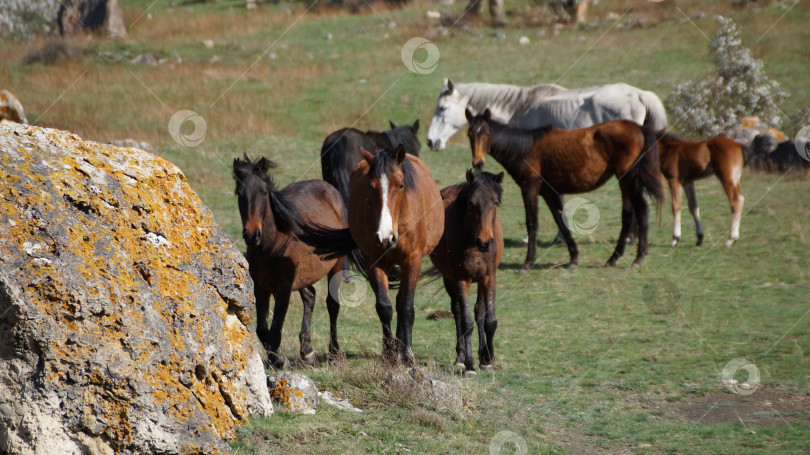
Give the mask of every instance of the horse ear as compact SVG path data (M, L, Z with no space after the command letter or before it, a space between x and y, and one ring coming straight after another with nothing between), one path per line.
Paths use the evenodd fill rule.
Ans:
M500 184L503 182L504 176L504 172L501 172L495 176L495 179L496 183Z
M473 181L475 176L472 170L470 169L468 169L466 173L466 179L468 183L472 183Z
M259 168L259 170L263 173L267 173L268 170L272 167L269 161L264 157L262 157L257 164L258 164Z
M364 160L368 162L370 164L374 159L374 155L370 152L367 150L363 148L362 150L361 148L361 154Z
M447 89L451 92L453 92L455 89L453 82L448 78L445 78L445 85Z
M233 163L233 168L234 172L238 171L240 162L239 158L234 158Z
M417 119L414 123L411 129L414 134L416 134L418 131L420 126L419 121L419 119Z
M465 110L465 115L468 122L472 122L472 121L474 118L475 117L471 110L470 110L468 106Z
M488 122L491 120L491 112L488 107L483 114L484 118L485 121Z
M389 120L389 122L391 129L396 129L397 127L393 121Z
M403 144L399 144L396 150L396 159L398 163L402 163L405 160L406 156L406 150Z

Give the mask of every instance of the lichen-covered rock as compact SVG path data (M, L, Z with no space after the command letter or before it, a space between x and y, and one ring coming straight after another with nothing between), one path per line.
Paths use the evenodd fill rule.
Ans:
M26 124L28 123L25 115L23 107L19 100L10 92L6 90L0 90L0 121L6 120L13 122Z
M272 408L255 335L246 328L252 314L253 294L246 261L192 190L180 170L163 159L134 148L126 149L85 141L67 132L3 122L0 126L0 453L42 454L149 453L173 454L229 452L222 439L234 437L234 426L246 422L248 414L270 415Z
M458 412L463 409L463 402L460 391L452 384L427 374L421 368L413 367L408 369L395 371L386 381L384 385L391 393L411 397L417 400L430 404L439 408Z
M316 384L309 378L303 374L286 372L281 372L267 377L267 381L271 396L276 405L282 409L294 413L311 414L315 414L320 400Z

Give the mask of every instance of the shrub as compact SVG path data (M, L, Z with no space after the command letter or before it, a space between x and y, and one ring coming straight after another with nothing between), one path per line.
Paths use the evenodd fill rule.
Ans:
M766 123L778 128L782 121L779 106L787 96L776 81L771 80L765 73L762 62L752 56L751 51L742 45L740 30L732 20L721 16L719 19L721 24L710 45L710 54L716 72L699 81L690 81L676 86L670 95L667 103L671 118L676 119L678 129L688 134L702 136L713 136L721 134L739 123L743 117L758 117Z

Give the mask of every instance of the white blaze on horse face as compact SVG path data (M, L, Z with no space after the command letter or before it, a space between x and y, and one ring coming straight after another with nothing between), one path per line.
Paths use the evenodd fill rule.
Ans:
M394 234L393 229L393 223L392 218L388 204L388 197L389 183L387 175L380 178L381 195L382 199L382 205L379 223L377 233L377 240L381 243L390 242L393 238Z

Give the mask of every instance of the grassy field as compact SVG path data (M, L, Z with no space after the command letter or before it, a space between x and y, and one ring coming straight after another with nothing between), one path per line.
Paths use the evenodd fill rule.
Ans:
M316 416L277 415L241 427L234 453L521 453L523 441L529 453L806 453L810 444L810 366L803 353L810 344L810 202L807 176L743 173L742 186L746 201L739 243L732 249L723 248L731 213L718 181L706 179L697 185L707 243L697 249L691 217L685 211L681 247L669 249L672 216L667 202L661 209L662 224L651 229L652 250L640 270L630 270L631 254L612 270L601 267L613 249L620 223L620 195L615 182L584 196L600 209L599 227L592 235L579 238L581 268L561 270L568 257L564 247L540 246L536 265L527 275L515 273L525 257L523 209L517 186L508 180L500 214L508 246L498 275L496 371L463 380L451 366L455 356L452 320L427 321L429 313L450 308L439 282L423 284L417 295L414 346L417 361L434 374L458 385L469 404L461 415L444 412L382 390L379 385L386 372L377 361L381 335L372 299L342 310L339 325L341 345L348 358L342 365L305 370L319 384L365 409L358 415L323 405ZM715 13L729 14L743 29L745 42L765 64L766 71L792 95L783 108L787 116L810 102L807 72L810 67L810 10L806 2L772 2L762 9L730 9L728 1L600 2L590 9L592 25L562 28L557 35L551 25L532 25L531 16L547 21L548 11L532 2L507 3L511 25L496 30L475 22L442 33L424 11L440 8L458 14L464 6L417 2L402 10L375 3L356 14L300 3L269 4L249 13L233 1L171 8L166 0L122 2L130 28L126 41L78 42L84 56L47 65L16 64L44 41L22 44L0 43L5 62L0 68L0 85L19 96L32 123L71 130L87 139L104 141L129 137L150 142L160 155L182 167L190 182L240 248L244 247L229 169L234 155L265 155L281 164L273 176L282 184L319 176L318 150L325 135L343 126L382 130L390 119L398 123L421 120L423 141L443 78L524 84L553 82L572 87L621 81L655 91L665 98L675 84L709 72L708 39L716 28ZM441 187L461 181L471 159L465 136L459 133L444 152L421 152ZM423 76L404 67L399 50L408 39L421 36L431 39L442 52L437 70ZM170 138L169 119L182 108L197 111L206 121L206 137L198 147L184 147ZM740 357L755 363L761 383L752 395L733 394L721 384L721 372L729 362ZM280 350L292 359L297 356L301 308L296 295ZM326 351L328 328L322 281L313 326L313 344L320 355ZM546 209L541 206L539 239L547 243L556 230ZM622 28L604 19L610 11L619 14L619 24L637 17L646 27ZM144 53L169 61L155 66L133 64L129 60Z

